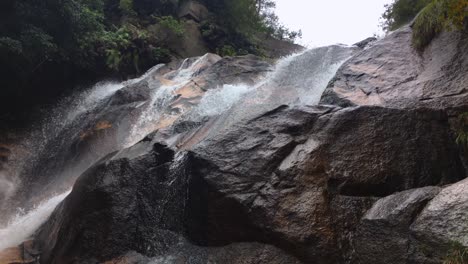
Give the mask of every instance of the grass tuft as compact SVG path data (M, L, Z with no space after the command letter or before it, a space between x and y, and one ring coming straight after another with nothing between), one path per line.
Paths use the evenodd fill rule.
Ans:
M444 27L443 14L443 5L442 1L434 1L427 5L418 15L413 26L413 40L412 38L413 46L419 51L423 51L438 34L442 31Z

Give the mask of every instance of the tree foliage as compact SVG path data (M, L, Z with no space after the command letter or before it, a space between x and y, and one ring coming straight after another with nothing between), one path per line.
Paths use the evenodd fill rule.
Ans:
M468 21L468 0L395 0L392 4L386 5L386 9L382 17L383 21L382 26L385 31L390 31L395 30L408 23L416 17L413 27L413 44L415 48L421 51L431 42L434 37L444 30L462 30Z
M65 85L81 83L85 80L92 81L97 78L113 75L125 76L137 74L157 63L169 61L169 51L164 45L149 37L146 28L147 24L160 22L138 13L136 7L142 8L144 0L1 0L0 7L0 70L5 76L0 81L2 97L34 97L38 95L42 97L51 97L63 90ZM157 11L151 15L159 15Z
M292 31L280 24L278 18L274 12L275 6L275 2L271 0L201 0L211 10L216 10L218 15L204 22L201 29L202 34L210 45L212 50L219 51L223 54L232 54L232 50L237 54L251 53L259 55L263 55L262 40L267 36L287 41L293 42L302 36L301 31Z
M383 21L381 25L385 31L392 31L397 29L405 24L409 23L413 19L414 19L419 12L433 0L397 0L392 3L385 6L385 11L382 17Z

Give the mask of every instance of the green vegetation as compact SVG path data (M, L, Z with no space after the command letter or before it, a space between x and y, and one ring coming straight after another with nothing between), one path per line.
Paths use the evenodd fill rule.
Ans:
M462 30L464 25L464 21L468 16L468 0L434 0L424 8L416 18L413 28L413 44L416 49L421 51L443 30Z
M456 123L457 136L456 140L457 144L464 147L468 147L468 113L463 113L458 117L458 121Z
M52 101L65 90L78 84L87 85L99 79L110 77L126 78L140 74L155 64L167 62L176 54L172 49L177 39L185 37L185 24L177 18L178 10L185 0L1 0L0 5L0 71L4 77L0 79L1 97L5 98L0 104L4 108L34 104L39 100L48 99ZM250 53L262 55L262 37L269 36L291 41L300 36L300 32L289 31L280 24L273 11L274 2L269 0L200 0L211 12L211 18L201 22L201 31L211 50L227 56Z
M450 248L446 257L444 260L443 264L468 264L468 248L465 247L459 243L453 243L450 247Z
M156 19L158 20L160 25L170 30L178 36L183 36L183 35L185 31L184 27L182 23L171 16L163 16Z
M387 31L395 30L409 22L416 17L413 27L413 45L417 50L422 51L442 30L463 30L464 24L467 20L468 14L468 0L397 0L393 3L386 6L386 11L382 16L383 20L382 27Z
M385 31L393 31L410 22L423 8L429 4L433 0L397 0L390 4L385 6L385 11L382 17L383 21L382 26Z
M202 2L211 10L219 10L217 16L211 18L203 23L202 28L202 33L213 51L226 51L228 46L237 54L251 53L258 55L262 55L262 42L266 36L271 36L277 39L293 42L302 36L301 31L291 31L278 22L278 17L274 14L275 2L270 0L203 0ZM227 53L232 56L232 51ZM219 53L223 56L223 52Z

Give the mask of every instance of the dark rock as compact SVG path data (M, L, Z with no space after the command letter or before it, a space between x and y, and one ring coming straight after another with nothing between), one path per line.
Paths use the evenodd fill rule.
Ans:
M49 221L38 235L39 246L43 251L41 258L41 263L80 263L80 260L92 259L97 257L101 261L113 258L129 251L135 251L144 253L149 256L161 254L179 242L178 233L183 231L184 206L188 182L183 171L174 171L170 162L175 162L175 153L161 145L154 144L150 141L144 141L125 151L109 155L82 175L76 183L73 191L57 209ZM181 163L184 156L178 156Z
M129 252L124 256L116 258L110 261L106 261L106 263L117 264L140 264L163 263L188 263L195 264L218 263L245 264L270 263L274 264L291 263L300 263L299 261L272 246L258 243L237 243L222 247L211 248L195 246L187 242L182 242L175 248L165 255L152 258L144 256L135 252Z
M422 109L409 111L374 107L347 108L336 113L332 119L325 118L319 123L317 133L326 138L322 141L326 147L320 158L327 161L326 172L330 175L329 182L330 190L344 195L357 196L385 196L396 192L418 187L447 184L464 178L464 170L458 156L457 147L453 144L447 124L447 118L441 111L431 111Z
M229 263L256 263L260 259L269 263L299 263L296 259L273 247L256 243L230 246L222 248L207 248L192 246L183 240L184 235L190 238L200 221L200 214L194 210L206 206L192 196L192 192L203 193L203 189L198 188L197 181L190 174L190 157L182 153L175 154L172 150L151 140L151 136L131 148L108 156L86 172L77 182L72 193L56 210L48 222L37 235L36 246L43 250L40 263L91 263L114 259L118 263L124 259L130 263L147 263L143 257L137 258L133 255L118 258L126 252L136 251L150 257L157 256L158 260L171 259L193 263L206 263L207 259L228 260L236 256L237 260Z

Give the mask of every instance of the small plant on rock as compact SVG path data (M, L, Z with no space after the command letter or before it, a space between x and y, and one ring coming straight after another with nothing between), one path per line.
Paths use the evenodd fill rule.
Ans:
M468 147L468 112L461 114L458 119L457 126L457 134L456 143L464 147Z
M453 243L450 247L450 248L446 257L444 260L443 264L468 264L468 248L464 247L462 244L458 243Z

